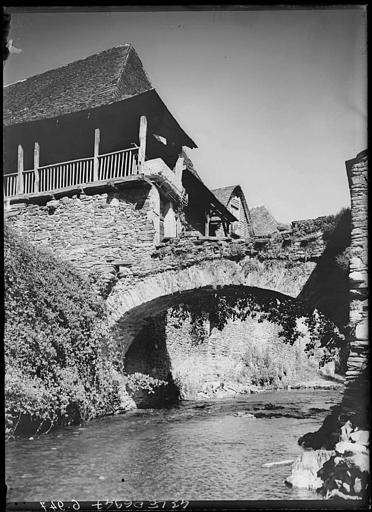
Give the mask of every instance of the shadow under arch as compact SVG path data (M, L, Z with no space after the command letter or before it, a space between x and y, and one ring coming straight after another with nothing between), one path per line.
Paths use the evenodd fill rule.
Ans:
M282 303L293 309L295 305L301 303L303 306L304 310L312 310L311 306L304 301L298 299L274 290L241 285L227 285L225 286L206 286L165 295L144 303L125 312L113 327L113 334L121 349L124 356L134 340L143 328L148 324L149 320L155 318L164 313L170 308L182 304L205 304L222 296L238 298L244 298L253 293L257 298L270 297L277 299Z
M116 341L121 347L125 370L126 374L143 373L153 378L167 381L168 385L157 388L155 393L150 394L145 392L139 391L135 393L134 398L138 407L154 407L177 401L179 397L177 387L173 379L171 357L168 350L166 332L167 318L166 320L167 311L172 307L179 305L192 305L203 310L219 299L224 298L236 300L254 296L258 301L269 300L274 304L280 304L282 309L286 310L294 321L306 312L310 313L313 309L310 305L296 298L271 290L240 285L229 285L217 287L207 286L166 295L144 303L126 312L115 326L114 333Z

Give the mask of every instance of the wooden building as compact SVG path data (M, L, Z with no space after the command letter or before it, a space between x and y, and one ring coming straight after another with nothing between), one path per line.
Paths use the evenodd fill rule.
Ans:
M254 235L254 231L250 213L245 196L239 184L233 186L219 188L212 191L216 197L234 216L237 220L231 223L231 234L234 236L244 238L248 238Z
M151 83L133 46L124 44L4 87L4 194L8 205L23 201L32 201L84 191L88 195L109 187L131 187L143 183L157 189L160 199L160 205L156 212L158 240L168 236L177 236L186 229L193 229L204 235L211 235L210 218L218 215L225 234L229 233L231 223L236 220L229 210L219 201L185 161L184 148L197 148L196 144L185 132L170 112Z

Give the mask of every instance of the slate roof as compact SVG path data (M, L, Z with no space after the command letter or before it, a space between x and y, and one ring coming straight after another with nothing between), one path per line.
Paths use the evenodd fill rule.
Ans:
M277 232L278 223L269 211L264 205L260 205L250 209L250 213L253 225L254 230L256 235L261 236L268 235L272 233Z
M224 187L212 190L213 194L218 198L220 202L226 206L227 206L232 194L237 186L237 185L234 186Z
M249 232L252 236L254 233L254 228L249 209L245 196L242 189L240 185L232 185L234 186L223 187L216 189L212 190L213 193L224 206L227 207L231 197L234 192L240 196L245 214Z
M4 124L9 125L50 118L79 111L90 109L127 99L153 89L152 85L135 50L131 44L124 44L63 66L6 86L3 90L4 108L3 106Z

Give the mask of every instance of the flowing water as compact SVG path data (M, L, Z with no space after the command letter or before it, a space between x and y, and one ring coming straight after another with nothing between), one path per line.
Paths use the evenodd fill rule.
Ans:
M291 466L262 467L263 463L293 459L303 451L296 442L301 435L319 428L330 407L341 400L341 390L313 391L306 390L266 392L237 399L209 402L184 402L170 409L133 411L125 414L95 420L82 427L65 428L34 439L17 439L6 444L6 467L9 501L72 500L114 499L121 500L203 500L320 499L314 492L287 488L283 481L290 474ZM253 413L257 419L236 415L244 410Z

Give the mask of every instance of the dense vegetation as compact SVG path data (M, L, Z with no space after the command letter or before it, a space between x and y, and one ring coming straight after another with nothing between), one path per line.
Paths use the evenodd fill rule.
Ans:
M271 292L261 289L253 289L247 292L242 297L240 289L231 290L228 295L221 291L215 293L214 301L206 299L197 303L183 304L172 308L171 315L181 322L189 315L192 320L192 331L196 343L202 343L207 336L202 319L203 314L208 316L211 326L222 330L230 320L237 320L244 321L249 318L256 319L258 323L269 321L280 327L278 334L285 343L292 345L304 335L298 327L297 320L301 318L306 326L308 333L308 339L304 349L309 355L313 355L317 346L323 349L323 355L320 361L320 365L324 365L338 355L338 351L344 345L344 337L332 321L328 319L319 311L305 302L277 293Z
M319 312L302 301L271 292L253 289L241 297L239 289L226 295L222 292L216 292L214 299L179 305L172 308L169 313L168 323L180 330L179 339L184 345L183 351L172 358L173 376L180 390L181 396L188 399L195 399L201 393L213 394L216 378L227 389L234 389L242 393L257 388L280 388L301 385L319 380L320 375L333 375L339 366L340 348L344 343L344 338L336 326ZM183 340L189 336L188 346ZM209 383L207 375L214 375Z
M343 208L336 214L329 215L320 217L314 219L310 219L298 221L293 221L292 224L293 233L297 236L304 236L309 235L318 231L322 232L324 241L328 241L335 230L341 219L346 216L348 217L349 225L349 233L350 231L350 225L351 221L349 208Z
M325 378L334 377L335 363L330 363L319 369L319 364L324 352L319 346L315 348L313 356L309 356L304 349L309 340L309 333L302 322L298 320L298 328L303 334L291 346L280 335L281 327L266 320L259 322L257 317L248 317L243 321L229 321L221 331L215 328L206 333L205 341L201 343L193 325L193 319L189 316L179 327L177 318L168 317L167 334L169 349L172 353L172 374L182 397L186 399L195 399L206 394L213 397L217 388L219 393L229 392L244 393L261 389L281 389L289 387L306 386ZM202 316L205 331L209 321ZM198 322L200 332L202 322ZM178 349L181 343L183 349Z
M111 413L121 408L128 397L126 390L141 387L151 391L153 382L144 376L138 374L124 378L120 355L111 340L105 322L106 315L105 302L94 290L91 282L80 275L68 263L56 260L50 252L37 250L22 240L6 225L4 234L5 318L4 345L5 349L5 383L6 433L9 438L16 433L32 433L45 431L57 424L68 424L90 419L99 415Z

